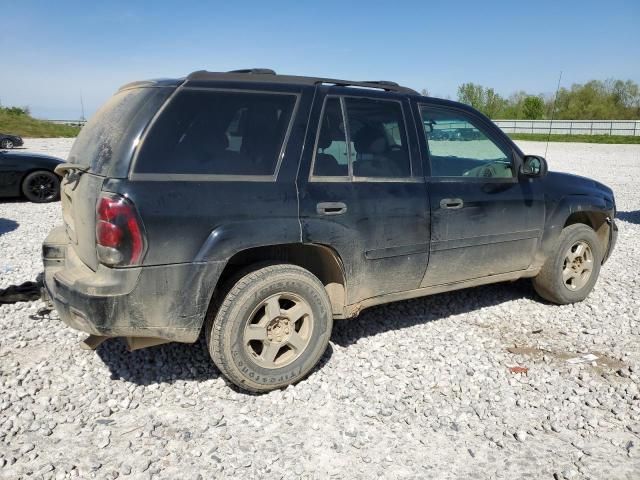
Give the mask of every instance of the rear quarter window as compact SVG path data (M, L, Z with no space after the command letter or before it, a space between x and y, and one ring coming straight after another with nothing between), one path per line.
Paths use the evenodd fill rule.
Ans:
M242 175L261 176L271 176L275 174L278 163L292 118L297 98L294 94L193 90L186 89L177 93L161 112L143 142L134 167L134 174Z
M96 112L82 129L74 143L69 155L68 162L88 167L91 172L98 175L110 175L117 171L126 174L137 138L156 112L172 92L173 88L134 88L119 91L113 96Z

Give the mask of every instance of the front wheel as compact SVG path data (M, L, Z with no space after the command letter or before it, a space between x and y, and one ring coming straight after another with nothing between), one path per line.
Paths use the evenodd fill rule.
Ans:
M333 324L331 304L323 284L309 271L294 265L283 264L264 267L245 275L230 289L214 316L210 314L206 327L208 350L215 364L231 382L243 389L255 392L263 392L284 387L300 380L310 373L321 357L327 347Z
M25 197L30 201L36 203L42 203L54 201L59 198L60 190L60 179L52 172L44 170L32 172L27 175L24 180L22 186L22 191Z
M14 146L14 144L12 140L8 139L3 139L0 143L0 147L3 149L12 149Z
M533 280L533 286L538 294L549 301L559 304L567 304L582 301L588 296L597 281L603 256L600 242L593 229L583 224L575 224L562 229L556 250L549 257L540 272Z

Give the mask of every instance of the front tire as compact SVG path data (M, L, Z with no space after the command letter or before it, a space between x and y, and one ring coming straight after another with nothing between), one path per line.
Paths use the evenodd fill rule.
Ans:
M562 230L556 249L549 257L540 272L533 280L533 286L539 295L549 301L559 304L566 304L579 302L585 299L592 290L598 278L603 256L601 244L593 229L583 224L575 224L567 227Z
M3 139L0 143L0 148L5 149L12 149L14 146L14 144L12 140L8 139Z
M27 200L36 203L43 203L55 201L59 198L60 190L60 180L53 172L43 170L32 172L25 177L22 184L22 191Z
M209 316L206 327L207 345L212 360L224 375L233 383L242 389L254 392L264 392L284 387L305 378L317 363L327 347L333 324L331 304L323 284L309 271L294 265L282 264L260 268L244 275L231 288L215 313Z

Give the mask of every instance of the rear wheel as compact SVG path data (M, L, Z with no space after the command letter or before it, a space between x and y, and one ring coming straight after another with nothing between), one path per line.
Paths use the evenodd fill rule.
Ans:
M3 149L12 149L14 146L14 144L12 140L8 139L3 139L0 143L0 147Z
M22 191L24 195L29 201L37 203L42 203L54 201L59 198L60 188L60 182L58 177L52 172L43 170L33 172L27 175L24 180L22 186Z
M538 276L533 279L533 285L538 294L549 301L560 304L566 304L582 301L588 296L597 281L602 260L602 251L600 243L593 229L583 224L575 224L567 227L561 232L556 251L550 255Z
M243 276L233 285L215 313L208 318L206 329L208 350L215 364L228 379L241 388L255 392L263 392L283 387L301 380L312 370L326 349L331 332L333 319L330 301L322 283L308 271L293 265L271 265L254 271Z

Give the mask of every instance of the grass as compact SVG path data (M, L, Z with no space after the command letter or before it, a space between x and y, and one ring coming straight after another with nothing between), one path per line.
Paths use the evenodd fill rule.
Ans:
M51 138L60 137L76 137L81 128L67 125L61 125L46 121L36 119L26 114L22 114L16 115L0 109L0 132L17 135L24 137Z
M515 140L521 140L542 141L546 142L549 137L549 142L575 142L588 143L611 144L640 144L640 136L601 135L579 135L557 134L553 134L549 136L544 134L508 133L509 137Z

